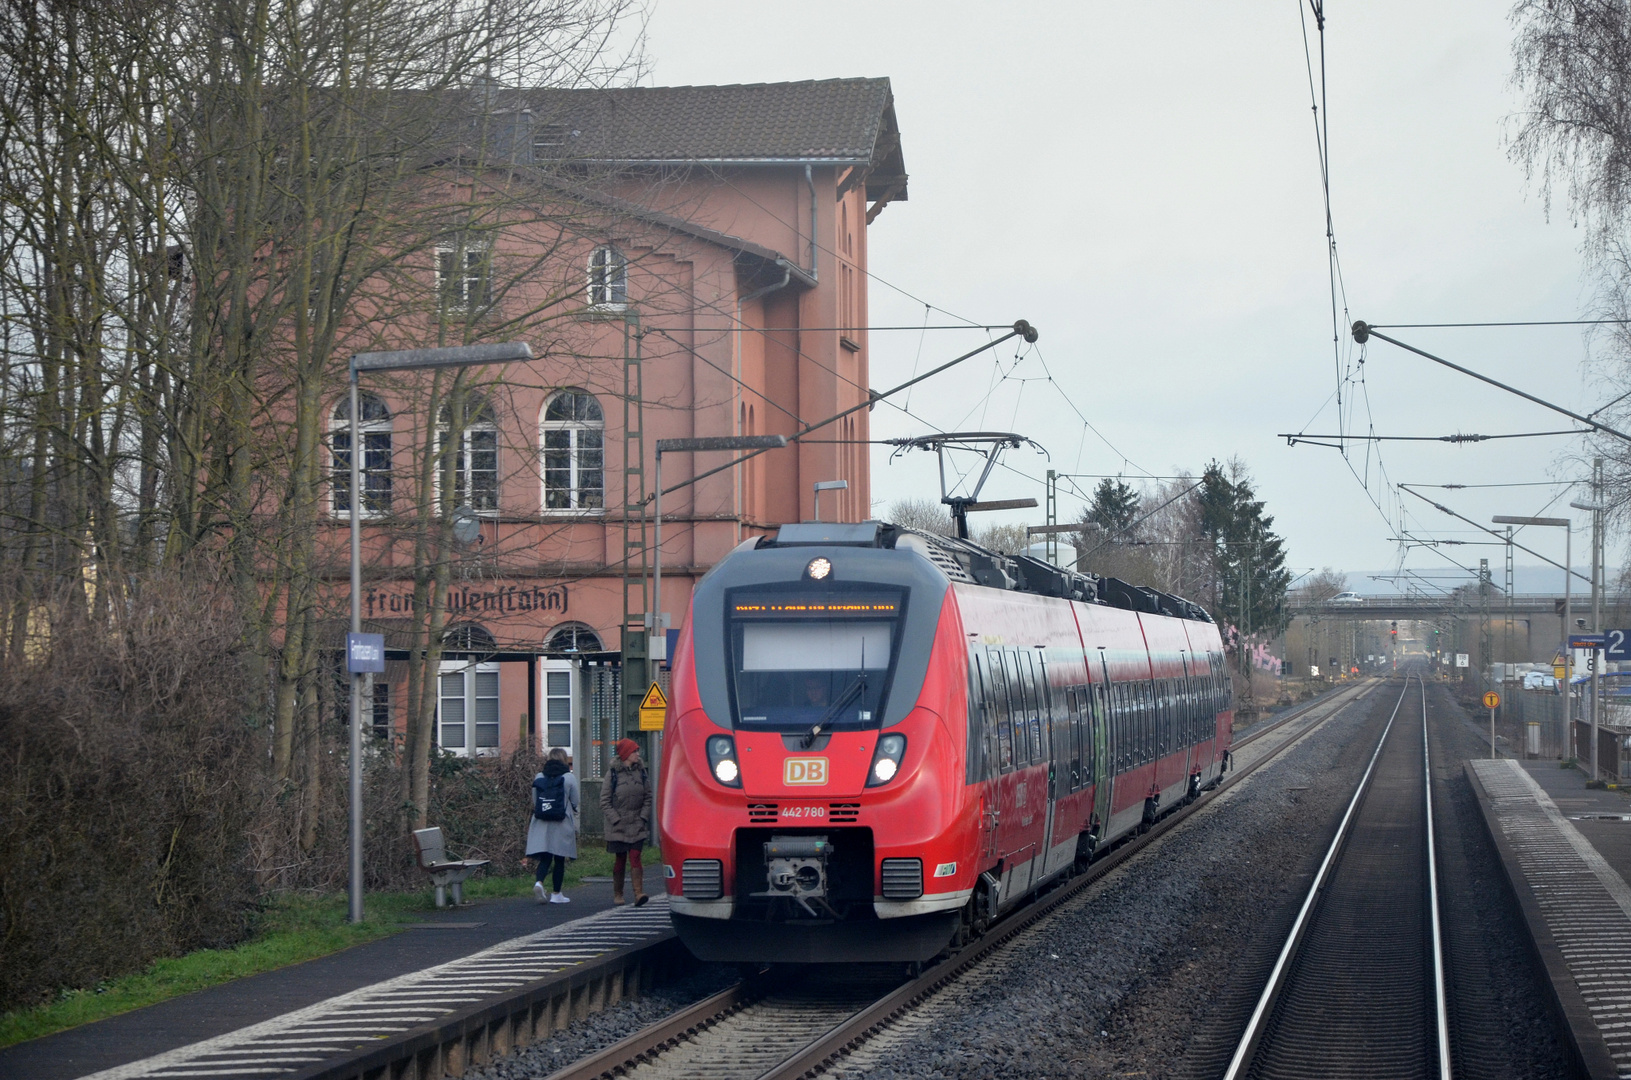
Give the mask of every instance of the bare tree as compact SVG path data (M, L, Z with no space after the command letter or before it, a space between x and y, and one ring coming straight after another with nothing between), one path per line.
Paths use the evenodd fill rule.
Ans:
M950 514L942 504L928 499L898 500L890 504L886 513L887 520L895 524L927 532L950 536L954 530Z

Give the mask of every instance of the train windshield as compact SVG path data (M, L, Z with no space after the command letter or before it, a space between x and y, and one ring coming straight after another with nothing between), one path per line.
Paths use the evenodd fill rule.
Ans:
M898 630L905 601L901 590L874 589L844 592L825 588L809 592L734 590L728 600L732 682L736 724L743 727L790 731L807 730L819 723L827 730L878 727L898 649Z

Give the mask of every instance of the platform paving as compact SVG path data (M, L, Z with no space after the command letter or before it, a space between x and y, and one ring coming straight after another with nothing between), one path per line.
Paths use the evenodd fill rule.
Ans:
M1547 973L1561 1014L1586 1073L1594 1078L1631 1078L1631 885L1631 799L1618 790L1587 788L1585 774L1554 761L1501 759L1467 762L1479 802Z
M101 1080L154 1076L272 1076L311 1064L317 1058L441 1013L643 939L670 935L663 896L644 907L612 910L610 883L590 882L571 890L572 904L540 904L530 897L478 901L426 915L422 922L391 936L288 967L245 978L0 1050L0 1080L72 1080L95 1075ZM391 998L393 1017L381 1019L382 998ZM282 1048L279 1061L266 1054L273 1040Z

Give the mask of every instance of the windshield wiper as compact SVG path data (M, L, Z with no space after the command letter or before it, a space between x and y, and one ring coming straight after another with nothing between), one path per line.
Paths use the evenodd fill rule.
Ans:
M804 736L800 744L800 749L809 749L827 724L834 719L841 710L866 689L867 681L864 669Z

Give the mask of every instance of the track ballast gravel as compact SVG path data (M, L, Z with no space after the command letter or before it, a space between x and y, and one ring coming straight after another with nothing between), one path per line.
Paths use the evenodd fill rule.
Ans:
M1147 1076L1218 1075L1246 1016L1233 1016L1237 996L1226 989L1237 982L1260 986L1398 693L1384 688L1339 711L1322 727L1103 880L829 1074L849 1078Z
M1334 829L1399 693L1396 681L1345 708L1311 735L959 980L825 1074L837 1078L1002 1078L1119 1076L1206 1080L1220 1076ZM1452 994L1453 1028L1469 1045L1457 1048L1457 1077L1572 1077L1539 990L1517 909L1510 899L1459 764L1478 749L1443 689L1429 686L1440 844L1446 919L1454 969L1477 974L1476 984ZM568 1030L465 1076L483 1080L538 1080L731 983L733 969L708 965L684 980L572 1024Z

